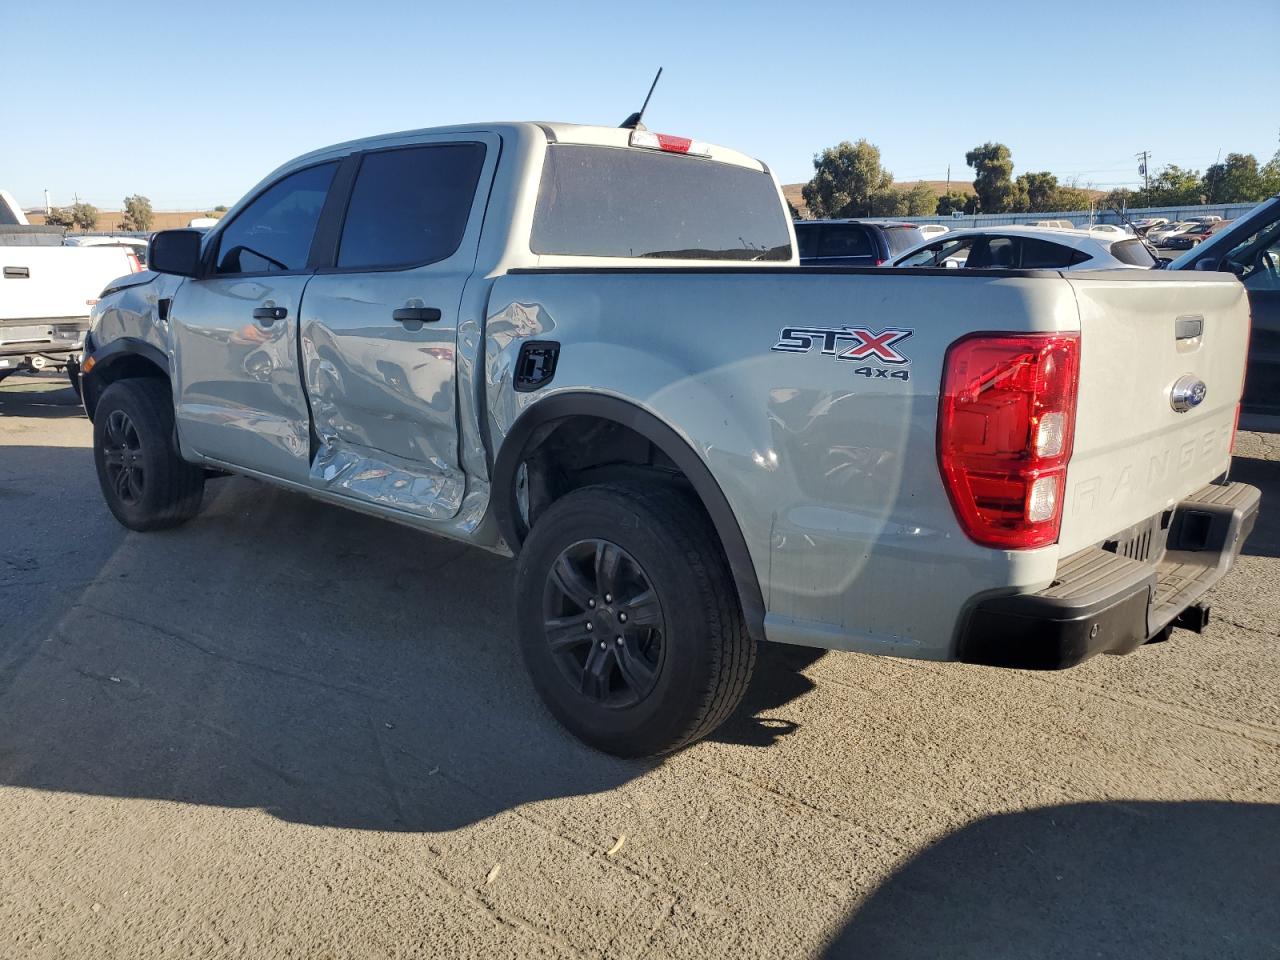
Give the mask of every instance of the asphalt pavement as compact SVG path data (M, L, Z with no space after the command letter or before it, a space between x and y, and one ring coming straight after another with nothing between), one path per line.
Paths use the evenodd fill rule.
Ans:
M91 430L61 377L48 373L0 383L0 958L548 957L1205 958L1280 957L1280 509L1280 436L1242 433L1233 474L1264 488L1263 516L1233 575L1215 590L1209 630L1045 675L768 646L743 709L713 737L661 762L624 762L595 753L566 735L545 713L526 680L512 638L509 561L239 478L210 482L202 515L181 529L139 536L119 528L100 500L89 449Z

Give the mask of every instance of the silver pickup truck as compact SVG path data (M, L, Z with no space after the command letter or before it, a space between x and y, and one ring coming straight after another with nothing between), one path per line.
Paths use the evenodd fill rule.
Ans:
M665 752L706 734L729 715L746 689L760 640L878 654L1041 669L1068 667L1097 652L1122 653L1208 619L1199 597L1230 568L1257 515L1259 491L1227 479L1250 325L1244 289L1229 273L799 268L786 205L767 165L730 150L644 130L530 122L423 130L342 144L301 157L268 176L208 234L168 230L153 239L150 272L121 279L96 307L81 377L103 495L118 520L135 531L176 525L198 512L206 478L230 471L515 557L517 637L535 686L555 716L584 741L623 756Z

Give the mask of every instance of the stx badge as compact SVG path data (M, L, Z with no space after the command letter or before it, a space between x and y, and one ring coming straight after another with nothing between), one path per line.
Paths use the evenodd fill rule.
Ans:
M893 365L910 364L909 358L897 349L896 345L910 337L914 331L909 329L891 328L876 332L867 328L846 326L837 328L817 328L795 327L782 329L778 341L771 349L780 352L807 353L818 343L823 355L834 355L838 361L866 361L871 360Z

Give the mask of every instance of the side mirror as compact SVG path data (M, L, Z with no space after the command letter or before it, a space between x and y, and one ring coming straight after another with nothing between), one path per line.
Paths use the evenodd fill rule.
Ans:
M201 244L205 233L192 229L176 229L157 232L151 239L148 260L150 269L156 272L194 278L200 274L201 258Z

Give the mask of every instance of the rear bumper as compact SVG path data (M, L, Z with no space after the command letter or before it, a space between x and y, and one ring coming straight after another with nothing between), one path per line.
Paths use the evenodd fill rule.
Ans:
M78 352L82 349L86 333L90 326L90 319L86 317L65 317L40 320L10 320L0 321L0 357L59 356Z
M1207 486L1155 519L1134 542L1123 541L1085 550L1061 561L1053 584L1039 593L992 598L976 604L961 631L958 658L964 662L1029 669L1059 669L1073 666L1096 653L1125 653L1179 625L1199 630L1208 614L1196 605L1200 597L1229 571L1255 524L1262 494L1254 487L1237 482Z

